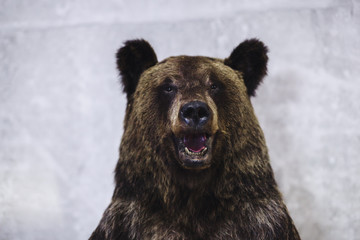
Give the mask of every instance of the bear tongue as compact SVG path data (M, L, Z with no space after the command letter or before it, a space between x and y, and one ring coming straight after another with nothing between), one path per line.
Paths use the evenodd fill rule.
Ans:
M198 152L202 151L205 147L206 140L206 136L204 135L188 135L184 137L184 143L185 147L186 147L193 152Z

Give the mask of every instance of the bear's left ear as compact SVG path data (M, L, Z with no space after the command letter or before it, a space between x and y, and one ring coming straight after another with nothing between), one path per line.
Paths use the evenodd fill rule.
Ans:
M122 78L122 83L124 91L127 95L128 100L135 91L140 77L143 72L147 69L153 66L158 62L157 57L152 47L147 41L142 39L136 40L126 41L124 46L118 50L116 56L118 69Z
M267 72L267 64L268 58L267 54L268 50L266 46L260 41L256 39L250 39L245 41L240 44L234 49L229 57L224 60L224 64L238 71L242 72L245 85L247 88L247 92L249 96L255 96L255 91L258 86Z

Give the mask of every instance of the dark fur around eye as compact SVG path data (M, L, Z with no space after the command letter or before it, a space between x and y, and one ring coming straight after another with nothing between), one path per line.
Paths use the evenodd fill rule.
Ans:
M217 75L216 74L212 72L210 75L210 78L209 91L212 96L218 95L218 93L222 92L224 90L224 86L221 82Z
M166 78L163 82L158 88L158 92L161 94L170 95L175 94L177 91L177 87L175 86L170 78Z
M174 99L177 92L177 88L174 84L170 83L163 83L165 84L159 86L156 91L157 91L156 96L157 96L157 100L154 102L158 102L159 110L159 115L165 122L167 115L167 113Z
M223 92L224 88L223 84L218 81L211 83L209 89L209 90L211 94L212 95L214 96L219 94L219 93Z

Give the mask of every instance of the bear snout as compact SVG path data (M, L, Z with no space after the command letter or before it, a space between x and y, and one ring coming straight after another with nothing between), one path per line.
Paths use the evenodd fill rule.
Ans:
M209 119L210 119L212 114L211 113L210 107L204 102L200 101L191 101L191 102L184 104L181 108L179 113L179 117L182 122L188 127L196 129L200 129L208 123Z

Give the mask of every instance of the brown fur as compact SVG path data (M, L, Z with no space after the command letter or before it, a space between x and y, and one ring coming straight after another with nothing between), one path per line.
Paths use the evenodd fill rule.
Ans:
M112 200L102 219L90 238L91 240L104 239L108 240L123 239L251 239L261 240L280 239L296 240L300 238L284 204L274 179L263 134L253 110L250 99L256 87L249 92L244 76L249 74L224 64L224 60L199 57L178 56L169 58L161 63L145 63L150 66L140 76L134 92L128 92L128 103L124 126L125 130L120 148L120 156L115 172L116 186ZM178 114L183 104L195 100L204 102L210 107L211 117L204 127L214 138L211 152L210 167L202 169L185 169L179 163L174 137L189 129L179 119ZM163 88L170 85L175 88L164 95ZM213 83L217 84L216 90L210 90ZM265 68L258 71L266 72L266 61ZM132 42L127 42L126 48ZM128 81L127 85L132 86Z

